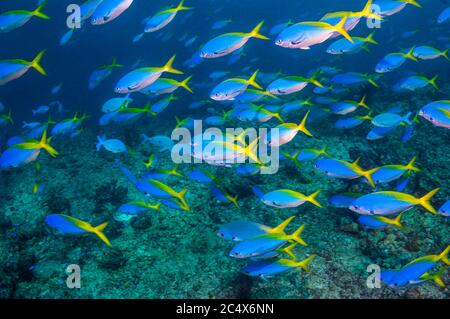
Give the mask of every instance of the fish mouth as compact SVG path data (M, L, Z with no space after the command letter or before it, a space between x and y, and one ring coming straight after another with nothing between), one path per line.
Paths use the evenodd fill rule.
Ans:
M284 47L285 45L283 40L279 39L278 38L275 42L276 45L279 46Z
M116 89L115 87L115 92L121 94L127 93L128 91L128 89L123 87L117 87Z

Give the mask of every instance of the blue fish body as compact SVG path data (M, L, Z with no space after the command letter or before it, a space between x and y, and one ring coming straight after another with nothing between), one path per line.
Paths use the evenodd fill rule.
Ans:
M262 236L260 237L254 238L239 242L230 252L230 256L236 258L246 258L258 256L277 249L283 245L288 241L284 240L267 237Z
M25 165L36 160L40 153L40 149L24 150L12 146L4 151L0 156L0 170L7 170L13 168L17 168Z
M261 224L256 223L247 221L238 221L232 222L221 226L218 232L218 236L226 240L239 242L251 239L267 233L268 227Z
M242 269L243 273L249 276L256 277L268 277L287 271L293 268L282 264L280 264L278 260L258 260L250 263Z
M357 198L363 195L360 194L354 193L340 193L342 194L337 194L330 196L328 200L329 204L333 207L340 208L347 208L354 202L356 198Z
M449 217L450 215L450 200L448 201L441 206L438 211L441 215Z
M361 176L349 167L349 163L333 159L328 158L324 158L316 161L314 165L318 169L325 173L329 176L345 179L355 179Z
M72 222L68 219L63 216L55 214L51 214L46 217L45 222L50 226L55 229L64 234L73 235L82 235L87 233L87 232L79 227L78 227Z

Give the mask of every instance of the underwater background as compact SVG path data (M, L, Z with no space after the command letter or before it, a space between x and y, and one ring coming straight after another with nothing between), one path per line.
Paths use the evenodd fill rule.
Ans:
M186 0L184 5L193 8L180 12L166 27L136 39L143 31L142 20L168 7L176 7L179 2L135 0L118 18L103 25L93 25L86 20L66 43L60 40L68 31L66 7L75 0L49 0L42 10L50 19L33 18L22 27L0 34L0 59L23 59L30 61L42 50L47 49L40 62L48 76L31 70L18 79L0 86L1 115L10 112L13 120L0 125L0 152L6 152L10 137L27 135L25 123L40 122L51 137L52 126L62 121L86 114L74 131L53 136L50 143L59 154L53 158L44 149L34 163L0 171L0 298L416 298L449 298L449 291L430 281L394 288L386 285L373 289L367 288L368 266L374 263L384 269L399 269L418 257L439 254L449 245L448 209L433 215L417 205L402 216L402 228L393 225L372 229L360 224L356 212L329 204L330 196L347 192L365 194L375 191L363 178L345 179L331 178L316 168L313 161L296 162L283 157L277 174L237 174L236 168L205 164L181 164L161 180L178 192L185 189L189 212L170 204L132 216L123 216L118 209L124 204L148 199L130 181L119 167L125 167L137 177L149 171L145 164L153 153L156 162L149 169L170 170L175 167L165 140L147 142L141 135L170 137L178 119L204 119L233 109L233 104L210 100L210 90L227 78L247 78L259 68L258 83L265 88L277 78L288 75L310 76L319 68L328 66L317 78L331 89L319 94L312 83L299 92L276 99L269 96L254 103L274 106L284 121L298 123L310 109L307 126L313 137L300 133L280 150L290 153L303 149L325 149L330 158L353 162L360 157L359 166L368 169L390 164L405 165L415 156L420 172L409 172L403 192L419 197L439 187L431 202L436 210L450 199L450 132L448 127L439 127L419 116L413 121L405 121L383 138L368 141L367 134L374 126L369 119L348 130L337 129L334 124L340 117L329 110L331 104L346 100L358 101L364 94L373 116L395 109L402 116L410 112L413 118L429 102L450 99L450 61L443 56L430 60L406 61L400 68L376 78L379 88L366 82L356 86L333 84L330 79L337 73L350 72L373 75L375 66L387 53L408 51L411 47L425 45L444 51L450 47L450 24L436 22L438 17L450 4L437 0L419 0L423 8L408 4L401 12L384 18L379 29L368 29L364 18L349 35L365 37L372 31L377 42L354 54L333 55L325 51L335 38L305 50L289 49L274 45L277 34L269 35L270 28L288 21L317 21L328 12L361 10L367 1L291 0L234 1ZM308 271L297 269L266 278L248 276L241 271L248 261L228 256L234 244L217 236L220 226L235 221L250 221L274 227L293 214L297 216L288 227L288 234L304 223L302 237L309 245L295 248L299 261L314 254ZM145 66L161 66L175 53L174 67L185 74L163 74L178 81L192 75L189 85L193 93L179 87L168 106L158 114L143 114L136 121L101 124L102 106L108 99L125 96L113 92L117 81L133 69ZM201 46L218 35L229 32L248 32L264 19L260 33L271 40L250 39L239 52L215 59L202 59L194 56ZM52 214L69 215L95 226L108 222L104 232L111 243L111 248L95 236L66 236L49 226L46 217ZM254 192L256 186L265 192L288 188L309 195L320 190L317 200L323 208L307 203L294 208L280 209L265 205ZM398 80L415 74L437 76L437 89L431 85L400 92L394 89ZM110 64L114 56L120 65L93 90L88 87L90 74L101 66ZM237 196L237 206L227 197L217 195L210 183L201 183L189 174L199 167L215 176L214 183L232 197ZM231 117L218 127L275 127L281 123L274 118L265 123ZM97 135L121 140L127 147L127 151L114 153L102 148L96 150ZM0 13L16 9L35 10L39 1L23 0L3 0L0 4ZM75 263L81 267L81 289L68 289L66 267ZM170 95L150 96L132 92L130 107L141 108L149 101L151 106ZM310 98L312 102L290 112L283 112L282 104ZM376 190L396 190L394 182L376 186ZM359 107L354 113L363 117L368 111ZM50 106L48 111L31 112L45 105ZM406 139L403 132L411 126L412 135ZM448 271L444 271L442 281L449 282ZM217 21L225 24L217 29L212 27ZM159 201L153 197L148 202L154 204ZM223 76L212 76L222 70Z

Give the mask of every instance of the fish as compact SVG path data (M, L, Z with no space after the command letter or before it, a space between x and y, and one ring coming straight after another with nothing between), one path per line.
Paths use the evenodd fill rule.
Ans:
M107 113L116 112L120 110L120 109L127 108L129 104L134 100L130 98L130 94L128 94L124 97L116 98L112 98L108 100L103 104L101 109L103 113Z
M352 37L353 41L352 42L345 38L340 39L336 41L329 46L326 51L327 53L336 55L347 54L355 54L363 49L367 49L367 44L378 44L378 42L374 40L373 35L374 37L374 32L373 32L364 38L360 37Z
M316 206L322 208L322 205L315 199L320 192L320 190L317 191L308 196L298 192L288 189L279 189L265 194L261 197L261 201L265 204L272 207L279 208L290 208L297 207L301 205L306 202L310 202Z
M363 107L367 109L369 109L369 107L366 103L366 95L364 95L359 102L355 101L348 100L340 102L337 103L330 106L331 111L335 114L344 115L346 115L350 113L355 111L358 107Z
M277 37L275 41L275 45L287 48L309 50L311 46L325 42L327 40L336 32L342 35L349 41L353 43L353 40L344 28L343 28L349 16L344 16L338 23L334 25L321 21L312 21L300 22L292 25L283 30Z
M150 18L146 19L146 23L144 29L144 33L149 33L154 32L160 30L168 25L176 16L179 11L188 10L192 9L192 8L184 6L184 0L182 0L176 7L167 9L160 11Z
M354 128L364 123L364 121L368 120L372 121L371 113L368 114L364 116L360 116L344 117L340 119L335 122L334 127L338 129L344 129L346 130Z
M273 260L259 260L251 263L244 267L241 271L248 276L264 278L268 278L280 273L294 269L301 268L307 271L309 270L308 263L317 255L312 255L307 258L301 261L297 261L289 259L281 258Z
M364 84L366 81L375 87L379 87L375 80L377 76L376 74L372 75L365 74L354 72L348 72L346 73L338 74L331 78L331 82L341 85L359 85Z
M113 60L111 64L102 66L93 71L90 75L88 85L89 90L93 90L97 87L107 78L112 74L113 69L117 68L121 68L124 66L122 65L117 63L117 61L116 57L113 57Z
M431 85L434 89L439 90L438 85L437 87L436 81L438 77L438 75L435 76L430 79L424 76L418 75L413 75L402 78L393 87L394 91L415 91L415 90L423 88L429 85Z
M192 180L199 182L203 184L209 184L217 181L217 178L211 173L207 171L197 168L196 168L189 174L189 178Z
M110 247L112 246L109 240L103 232L108 224L108 222L103 223L95 227L92 226L88 223L79 219L63 214L51 214L46 216L45 221L49 226L57 230L63 234L68 235L83 235L91 233L99 237L106 245Z
M99 151L102 147L109 151L113 153L122 153L127 151L127 148L125 144L121 141L117 139L108 139L107 140L105 136L97 136L98 143L96 145L96 150Z
M288 21L274 25L270 30L269 33L269 35L273 36L278 34L291 25L295 23L289 19Z
M281 78L274 81L268 85L266 91L274 95L287 95L292 94L298 92L302 90L310 83L311 83L319 87L323 87L323 85L318 81L316 79L320 71L316 71L311 78L307 78L300 76L290 76Z
M28 138L20 143L15 144L10 147L3 152L0 156L0 169L3 170L20 167L35 161L38 157L43 149L53 157L55 157L59 154L49 143L52 138L47 138L47 130L44 131L40 140L36 140L31 138Z
M159 135L151 137L146 136L148 135L142 134L143 139L143 143L149 143L157 147L160 152L171 150L174 144L173 140L167 136Z
M256 78L258 73L257 69L248 80L240 78L231 78L224 81L214 87L210 94L210 98L216 101L234 100L237 96L243 93L249 87L247 86L252 86L258 89L262 89L262 87L256 82Z
M439 208L438 213L443 216L448 216L446 217L450 216L450 200L446 202Z
M435 101L428 104L421 108L419 112L419 115L430 122L434 125L438 127L442 127L450 129L450 100L442 100L438 101Z
M375 127L371 129L368 133L366 137L369 140L376 140L381 139L385 137L396 129L397 126L389 127L381 127L375 126Z
M437 49L430 46L419 46L414 48L413 55L417 58L423 60L427 60L436 59L442 56L443 57L448 60L450 60L449 56L448 55L450 49L447 49L443 51L441 51Z
M288 235L284 232L284 228L288 225L287 224L277 230L279 232L273 232L265 234L252 238L238 242L229 253L230 256L236 258L240 259L254 257L262 255L277 249L289 242L295 242L303 246L307 246L306 242L301 238L301 234L305 228L304 224L297 229L292 235Z
M302 120L299 124L291 123L284 123L275 127L279 130L278 136L269 135L270 140L268 141L268 145L276 147L283 145L288 143L294 139L298 132L301 132L310 137L314 136L306 127L306 122L308 118L310 111L308 111L305 115Z
M404 213L400 213L396 218L392 219L382 216L362 215L358 217L358 222L362 225L367 228L372 228L376 229L383 228L387 226L392 225L401 228L403 227L401 223L401 219Z
M186 90L191 93L193 93L192 89L188 85L188 83L192 77L192 76L187 77L187 78L180 82L173 79L163 78L158 79L152 84L148 86L139 92L147 94L156 94L154 95L168 94L172 93L180 87L184 88Z
M376 73L386 73L391 72L403 65L407 59L409 59L417 62L418 61L414 54L415 47L413 47L406 53L401 52L391 53L383 57L383 59L376 65L375 70Z
M173 68L172 65L176 55L173 55L166 64L162 67L149 67L139 68L132 71L127 74L120 79L116 85L115 90L116 93L127 94L127 93L139 91L154 83L164 72L172 73L177 74L182 74L184 73Z
M450 22L450 7L449 7L445 9L439 14L439 15L437 20L438 24L443 24L448 22L449 20Z
M389 128L396 127L402 123L408 123L410 124L409 118L412 114L410 112L404 116L400 116L399 114L395 113L391 113L387 112L389 113L382 113L374 117L371 121L371 123L377 127L385 128Z
M415 155L407 165L387 165L379 167L372 175L372 178L376 184L384 183L388 183L398 179L404 175L405 173L409 173L411 171L420 172L420 169L414 166L415 162L417 158Z
M30 21L33 17L37 17L43 19L50 19L50 17L43 13L42 10L46 4L47 1L43 1L34 11L20 10L7 11L0 14L0 33L5 33L10 32L16 29L21 27Z
M91 17L97 8L103 0L87 0L80 4L81 21L85 21L91 18Z
M219 201L220 202L227 203L231 202L232 203L238 208L239 208L239 205L237 199L238 199L237 195L233 196L229 194L224 190L216 185L213 185L211 189L211 193L215 199Z
M417 198L411 195L404 193L392 191L381 191L364 195L356 199L349 207L349 209L359 214L366 215L387 215L399 213L408 210L417 205L421 206L433 214L437 214L437 212L430 203L430 199L439 191L438 187L420 198Z
M421 8L422 7L420 3L415 0L375 0L372 5L372 7L376 8L376 12L382 17L387 17L395 14L399 12L405 8L408 4Z
M214 22L211 27L214 30L222 29L223 28L232 22L234 22L230 19L225 19L223 20L219 20Z
M286 158L294 161L297 165L298 166L300 166L300 162L305 161L312 161L317 159L322 156L329 157L329 155L326 151L327 147L325 147L321 149L302 149L291 154L284 152L282 153Z
M352 180L361 177L365 177L366 179L372 187L375 187L375 184L373 180L373 174L377 171L378 167L367 171L362 169L359 165L359 158L352 163L342 160L340 160L329 158L318 159L314 164L315 168L323 172L329 176L343 179L347 179Z
M154 210L159 211L160 209L161 203L154 204L154 205L144 202L134 201L136 202L132 202L121 205L118 209L118 212L128 215L138 215L142 213L146 212L150 210Z
M4 60L0 60L0 86L4 85L10 82L19 78L29 71L32 67L36 70L41 74L45 76L47 75L45 71L40 64L40 62L46 50L42 50L32 61L28 61L20 59Z
M450 250L450 244L440 255L430 255L417 258L412 261L398 270L386 270L381 272L381 280L389 286L392 287L400 287L423 282L427 280L432 280L440 286L445 288L445 285L440 277L444 268L439 271L433 276L428 273L438 262L442 261L445 265L449 265L448 254Z
M330 206L337 208L348 208L354 200L362 195L358 193L349 192L345 192L345 193L336 194L329 197L328 202Z
M103 25L110 22L114 20L130 7L134 0L103 0L95 9L91 17L91 25Z
M237 221L226 224L221 226L218 231L217 235L225 240L239 242L247 240L258 237L262 235L272 233L272 234L283 233L288 224L296 217L292 216L285 220L280 224L274 228L253 222L245 221Z
M152 180L152 179L148 181L151 186L159 191L162 196L160 195L163 198L168 198L165 196L171 197L177 199L181 203L181 207L186 211L190 211L190 208L188 204L185 199L185 195L187 191L187 189L183 189L181 192L177 192L174 190L169 186L157 180ZM154 193L155 196L158 197Z
M32 110L33 116L35 116L37 114L41 115L42 114L46 114L50 109L51 108L47 105L43 105L34 110Z
M70 136L74 134L78 131L79 131L80 127L84 121L88 118L87 114L83 114L80 118L76 113L73 118L66 119L61 121L57 123L53 127L51 131L51 135L55 136L58 135L68 135Z
M74 28L72 29L70 29L61 36L59 43L60 46L63 46L67 44L71 39L76 29Z
M212 39L202 46L200 50L200 57L205 59L209 59L222 57L230 54L240 49L247 43L250 38L256 38L266 40L270 39L259 33L264 21L261 21L250 33L236 32L223 34Z

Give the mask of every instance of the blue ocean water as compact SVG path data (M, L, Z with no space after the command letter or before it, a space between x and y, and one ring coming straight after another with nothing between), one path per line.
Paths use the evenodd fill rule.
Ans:
M449 261L441 254L449 244L448 218L450 146L449 115L450 39L449 18L439 23L438 18L450 4L445 1L419 0L421 7L410 4L380 20L358 15L367 1L288 1L235 1L185 0L188 10L179 11L168 25L133 42L133 38L144 31L143 20L165 9L178 7L177 1L135 1L118 17L102 25L92 25L88 18L64 46L59 41L67 31L68 6L77 1L47 0L42 10L50 19L34 17L23 26L9 32L0 32L0 81L5 75L10 58L31 61L42 50L46 50L40 62L48 76L31 69L19 78L0 86L1 115L11 111L12 121L0 122L0 183L1 273L0 296L4 298L429 298L448 298L448 293L423 273L435 273ZM179 119L205 120L212 115L225 121L217 127L224 132L226 128L282 128L297 136L280 146L280 166L276 174L260 174L261 162L249 166L216 162L177 165L173 161L169 139ZM113 91L122 77L139 67L161 67L175 54L174 68L183 71L183 75L164 73L163 77L181 81L192 75L189 85L193 93L179 87L173 94L176 98L159 114L130 112L140 118L135 121L120 120L101 126L102 105L111 98L125 97ZM378 44L368 44L353 54L329 54L326 49L343 36L331 37L335 23L309 25L315 32L329 32L325 40L306 49L285 48L275 44L285 30L305 21L319 21L326 13L350 12L346 19L361 19L355 28L348 31L352 39L367 37L371 33ZM219 102L210 97L212 90L225 79L247 79L257 70L262 95L275 80L293 76L307 87L290 94L244 102L234 99ZM240 220L247 223L230 226L233 232L253 233L254 222L273 228L291 216L297 216L285 231L251 237L272 248L264 250L250 242L251 257L265 256L263 270L253 258L234 258L228 254L236 243L220 238L221 226ZM271 39L250 38L241 51L210 59L195 56L209 40L228 32L249 32L262 20L261 34ZM359 196L395 190L403 205L396 212L388 193L366 203L378 218L364 224L348 196L334 205L331 196L350 192ZM57 123L43 124L52 138L48 143L60 153L53 159L44 148L37 158L19 159L40 148L41 131L28 146L26 123L45 123L49 117ZM409 280L399 288L382 276L380 289L367 286L367 265L379 265L382 270L396 270ZM114 56L120 65L92 91L88 87L90 74L101 66L110 64ZM370 186L367 171L394 164L395 180ZM133 102L119 109L151 107L169 94L153 96L132 91ZM417 257L440 256L426 271L414 276L402 268ZM0 4L0 31L3 13L13 10L35 10L39 1L5 0ZM405 62L390 72L376 74L375 67L388 53L400 53ZM80 264L82 289L67 289L65 271L68 264ZM286 123L300 123L309 110L306 126L313 136L273 118L264 123L256 118L276 113ZM74 118L89 116L66 134L51 134L54 126ZM365 96L369 111L360 105L344 114L333 114L333 106L347 100L353 107ZM332 78L353 71L364 79L355 86ZM341 131L335 123L341 119L361 122L360 126ZM302 238L309 244L305 248L289 235L305 223ZM431 200L432 210L417 199L440 187ZM328 89L323 94L308 80L318 69L317 80ZM421 56L414 49L427 45L439 53ZM96 150L96 136L117 140ZM374 119L383 114L397 123L385 126ZM285 105L310 99L311 103L291 110ZM289 20L293 22L269 36L271 28ZM373 141L366 136L375 127L382 138ZM404 168L414 156L420 171ZM32 110L47 104L51 110L33 115ZM302 151L307 160L291 160L296 151ZM297 243L295 257L282 249ZM314 255L306 272L299 263ZM404 211L400 228L392 220ZM402 2L378 1L382 5L400 6ZM392 210L385 215L377 213L385 204ZM425 107L432 102L441 103L430 112ZM317 206L309 196L319 190ZM255 273L242 272L243 267L256 267ZM213 29L213 24L225 20L223 28ZM161 202L159 211L146 207ZM92 228L106 222L110 223L102 230ZM324 168L320 159L333 159ZM429 81L437 74L436 88ZM367 23L379 23L379 27L369 28ZM146 142L141 134L156 138ZM194 109L191 104L200 102L204 105ZM10 142L16 136L23 136L19 142ZM51 93L53 88L61 84L60 91ZM448 271L441 278L448 283ZM193 56L198 65L188 63ZM211 77L220 70L222 77ZM377 86L366 81L373 78ZM411 48L412 56L404 57ZM360 157L359 165L351 164ZM147 162L152 154L155 162Z

